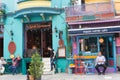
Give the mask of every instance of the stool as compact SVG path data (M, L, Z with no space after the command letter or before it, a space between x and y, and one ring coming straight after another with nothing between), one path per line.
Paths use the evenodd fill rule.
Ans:
M84 65L85 69L85 74L94 74L94 63L91 61L86 61Z
M75 74L83 74L84 72L84 67L82 61L78 59L75 59Z

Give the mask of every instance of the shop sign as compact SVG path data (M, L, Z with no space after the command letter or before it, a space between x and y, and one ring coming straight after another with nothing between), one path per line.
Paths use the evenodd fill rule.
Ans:
M16 44L12 41L11 41L8 46L8 49L11 54L15 54L14 53L16 49Z
M92 34L98 34L107 33L111 33L120 32L120 27L111 27L113 28L109 27L107 28L99 28L101 29L98 28L94 29L96 28L92 29L72 29L68 30L70 35L75 35L75 34L79 35Z
M32 24L33 23L29 24L24 25L29 29L33 29L46 28L51 27L51 23L38 23Z

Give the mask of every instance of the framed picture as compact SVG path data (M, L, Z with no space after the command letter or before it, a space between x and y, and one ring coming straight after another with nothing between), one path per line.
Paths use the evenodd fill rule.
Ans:
M58 50L58 57L61 58L65 58L66 56L66 47L65 46L63 47L59 47Z

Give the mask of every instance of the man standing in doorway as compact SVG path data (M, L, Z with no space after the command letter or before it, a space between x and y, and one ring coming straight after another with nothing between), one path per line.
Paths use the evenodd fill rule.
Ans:
M105 75L105 72L107 68L106 63L105 65L106 60L104 56L103 56L101 52L99 52L97 57L96 60L96 66L95 67L98 73L98 75L102 74ZM101 71L100 72L100 67L103 67L103 70Z

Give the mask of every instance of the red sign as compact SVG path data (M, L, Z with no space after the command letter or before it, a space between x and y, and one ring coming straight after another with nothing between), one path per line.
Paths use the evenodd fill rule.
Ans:
M10 42L8 48L8 49L11 54L15 54L14 53L16 49L16 44L14 42Z

